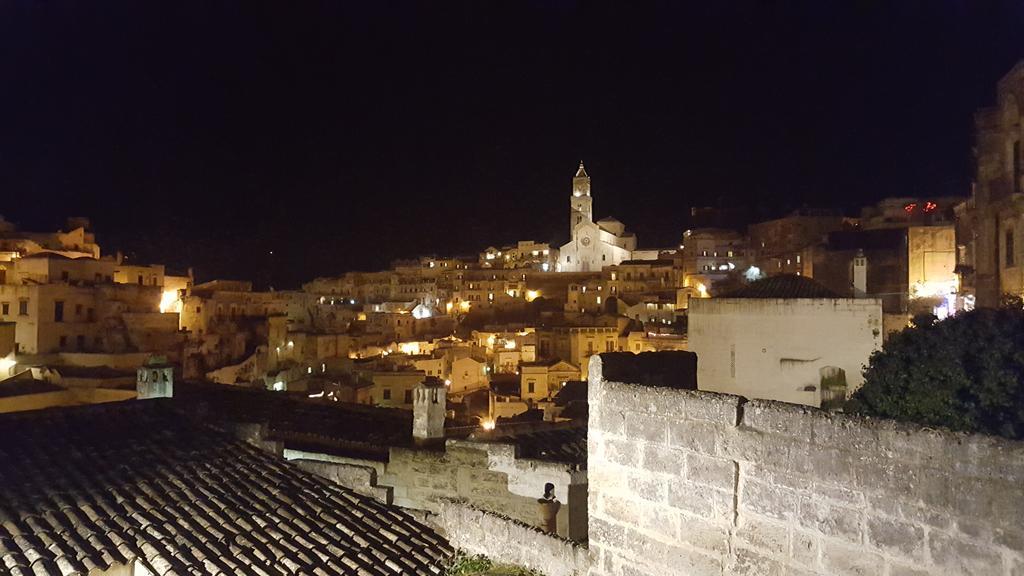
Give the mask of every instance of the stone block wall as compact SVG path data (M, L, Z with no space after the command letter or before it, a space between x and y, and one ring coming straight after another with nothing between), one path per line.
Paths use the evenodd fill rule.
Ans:
M299 468L317 475L349 488L360 494L371 497L385 504L393 503L392 491L390 487L377 485L377 471L374 467L327 461L298 459L293 461Z
M590 415L588 443L590 544L594 575L921 576L969 575L1024 576L1024 443L946 432L825 412L812 408L706 392L610 382L601 377L601 361L592 362L589 391Z
M380 479L381 484L393 487L394 505L438 513L441 498L454 498L466 500L479 508L502 513L517 520L533 524L539 522L536 499L509 493L507 474L488 469L488 451L465 446L449 446L442 450L403 449L393 448L385 472Z
M454 500L443 499L439 503L439 514L438 523L455 548L474 554L483 554L495 562L511 564L538 571L547 576L584 576L588 573L589 563L588 549L577 543L545 533L532 526L492 512L484 511Z
M545 483L550 482L556 486L555 495L562 504L556 519L558 534L579 541L586 541L587 519L587 473L570 465L519 458L513 445L481 442L449 441L446 445L433 448L390 448L388 462L361 460L287 449L284 456L304 469L378 500L414 511L422 511L432 518L440 512L440 501L447 499L457 499L479 509L498 513L529 525L539 525L540 518L537 500L543 493ZM247 436L259 437L259 427L251 427Z

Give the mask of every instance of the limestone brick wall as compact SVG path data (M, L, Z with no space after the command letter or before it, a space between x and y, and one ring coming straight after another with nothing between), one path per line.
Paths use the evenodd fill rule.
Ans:
M440 501L438 523L454 547L472 554L482 554L497 562L510 564L538 571L546 576L584 576L588 573L589 563L588 549L577 543L545 533L530 525L499 514L478 509L458 501L445 499Z
M813 408L712 393L609 382L601 379L601 360L593 361L589 388L590 424L588 449L590 542L593 575L911 576L966 575L1021 576L1024 572L1024 443L960 434L823 412Z
M536 501L543 493L543 482L538 494L529 496L514 493L510 489L509 473L492 470L486 444L477 448L469 444L451 443L443 450L403 449L393 448L384 472L378 481L392 490L394 504L402 507L427 511L433 514L439 513L441 499L460 499L480 509L498 513L533 526L539 524L539 513ZM559 533L567 534L569 505L559 511Z
M529 525L538 525L540 521L537 498L542 497L545 483L555 484L555 496L562 504L556 519L558 534L577 541L585 541L587 526L587 479L585 470L575 470L568 465L518 458L512 445L454 441L449 441L446 446L433 448L391 448L387 463L336 457L317 453L286 450L285 457L296 462L302 468L386 503L424 512L433 517L440 513L442 500L455 499L481 510L490 511Z
M387 504L392 503L391 487L379 486L377 480L377 471L374 467L343 463L321 461L317 460L293 460L295 464L302 469L330 480L343 486L351 488L356 492L373 498Z

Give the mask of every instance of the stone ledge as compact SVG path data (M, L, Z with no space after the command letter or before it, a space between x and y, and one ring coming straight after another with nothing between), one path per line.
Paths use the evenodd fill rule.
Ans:
M457 548L474 554L481 554L493 560L539 571L547 576L587 576L591 563L590 552L587 546L543 531L536 527L514 519L468 505L462 500L443 498L438 500L439 508L438 523L444 533L448 534L452 545Z
M590 370L593 374L595 360L598 360L598 367L605 380L641 384L645 386L697 390L697 354L685 351L664 351L635 354L628 352L614 352L602 353L596 358L591 358Z

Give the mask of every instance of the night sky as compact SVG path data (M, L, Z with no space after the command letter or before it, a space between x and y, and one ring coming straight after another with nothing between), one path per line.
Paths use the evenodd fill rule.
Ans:
M692 205L746 206L769 217L801 205L848 209L893 195L967 195L971 176L972 111L993 101L995 83L1024 53L1024 1L595 3L583 2L252 2L192 1L0 2L0 213L28 229L57 229L68 215L89 215L105 250L125 249L136 260L195 266L200 280L221 277L248 278L284 289L318 275L384 267L391 259L425 253L466 253L519 239L561 241L566 235L570 178L582 158L592 177L596 216L615 215L637 233L642 247L677 244Z

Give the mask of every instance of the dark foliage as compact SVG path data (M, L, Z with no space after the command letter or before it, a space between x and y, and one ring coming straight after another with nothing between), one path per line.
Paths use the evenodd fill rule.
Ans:
M865 382L845 406L847 411L957 430L999 435L1011 438L1024 438L1024 312L1019 308L980 309L941 321L930 318L915 318L913 327L891 337L882 350L873 354L865 373Z

